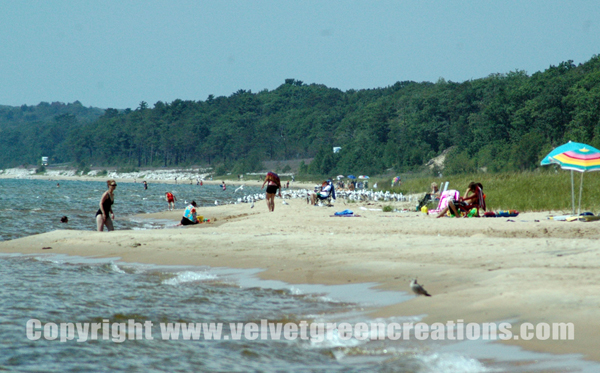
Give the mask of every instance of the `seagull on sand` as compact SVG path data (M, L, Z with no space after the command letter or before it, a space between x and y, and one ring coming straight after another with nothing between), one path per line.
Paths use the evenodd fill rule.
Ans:
M411 290L417 295L424 295L429 297L431 296L421 285L417 283L417 279L416 278L411 281L410 286Z

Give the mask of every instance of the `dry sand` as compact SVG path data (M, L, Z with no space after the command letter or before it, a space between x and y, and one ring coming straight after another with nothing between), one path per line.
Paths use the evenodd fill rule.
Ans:
M417 276L433 297L416 297L406 302L374 310L373 317L428 315L423 321L430 322L462 319L466 322L514 320L535 323L571 322L575 324L575 341L509 341L530 350L557 353L580 353L589 359L600 361L597 345L600 328L600 277L599 222L560 222L547 219L548 213L523 213L516 218L438 219L419 213L390 213L362 209L381 209L381 204L366 205L337 203L334 208L308 206L304 200L292 200L285 205L277 198L275 213L268 213L265 201L258 202L252 210L248 204L213 207L198 212L217 221L213 223L183 228L137 231L118 231L107 233L61 230L0 243L0 252L65 254L85 256L120 257L123 261L172 265L207 265L217 267L264 268L259 277L294 283L340 284L376 281L382 289L407 292L410 278ZM175 225L183 211L143 215L148 218L172 219ZM331 217L335 212L350 208L362 217Z

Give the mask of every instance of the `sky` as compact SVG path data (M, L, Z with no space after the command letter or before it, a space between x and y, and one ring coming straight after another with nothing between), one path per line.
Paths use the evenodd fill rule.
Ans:
M383 0L238 0L167 0L0 0L0 105L36 105L41 102L80 102L87 107L134 109L144 100L151 107L158 101L168 103L177 99L200 101L210 96L228 96L241 89L256 92L275 89L290 78L343 90L385 87L400 81L435 82L441 79L458 82L486 77L491 74L521 70L531 74L568 60L582 64L600 52L600 6L597 0L477 0L473 1Z

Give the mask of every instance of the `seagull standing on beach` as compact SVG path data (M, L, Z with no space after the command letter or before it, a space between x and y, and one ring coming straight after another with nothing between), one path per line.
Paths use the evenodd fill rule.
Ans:
M416 278L411 281L410 286L411 290L417 295L422 295L430 297L431 296L421 285L417 283L417 279Z

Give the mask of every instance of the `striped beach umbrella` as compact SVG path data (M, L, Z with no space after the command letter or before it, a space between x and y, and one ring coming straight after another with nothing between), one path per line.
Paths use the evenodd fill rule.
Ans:
M556 148L551 152L541 161L541 165L557 164L563 169L571 171L572 191L572 213L574 214L575 197L574 192L574 188L573 171L581 172L580 190L579 197L579 212L581 207L581 202L583 179L583 172L600 171L600 150L586 144L573 142L569 142Z
M569 142L556 148L551 152L542 160L541 165L558 164L563 169L581 172L592 171L600 171L600 150L597 149L589 145L581 143Z

